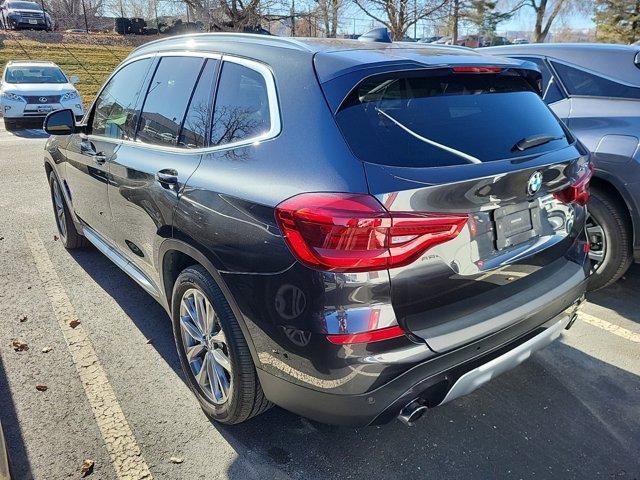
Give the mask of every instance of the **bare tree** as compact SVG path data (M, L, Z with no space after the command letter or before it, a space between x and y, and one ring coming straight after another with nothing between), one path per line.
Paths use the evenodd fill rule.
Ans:
M388 28L394 40L401 40L406 34L409 28L418 21L428 17L443 8L450 0L354 0L355 4L368 16L377 21Z
M550 29L556 18L569 12L590 12L593 8L593 4L592 0L517 0L512 11L531 8L535 13L535 21L533 39L534 42L544 42L549 34Z
M316 0L317 6L317 11L322 22L327 37L333 38L337 37L337 33L339 18L343 8L343 0Z
M274 15L267 15L269 8L277 5L278 0L217 0L213 2L209 0L184 0L189 9L195 16L203 21L210 23L213 30L222 30L241 31L254 28L260 26L263 19ZM286 18L283 14L282 18Z
M82 0L48 0L46 3L47 10L55 21L56 26L60 29L75 28L85 28ZM84 4L87 20L87 26L90 28L96 28L96 17L102 13L103 5L102 0L85 0Z

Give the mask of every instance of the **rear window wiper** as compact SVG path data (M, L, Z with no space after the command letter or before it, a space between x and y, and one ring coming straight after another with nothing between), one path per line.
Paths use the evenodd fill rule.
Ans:
M539 135L535 135L521 139L512 147L511 151L521 151L548 143L555 140L559 140L566 137L564 136L558 136L543 134Z
M395 124L397 126L415 138L423 142L450 153L464 159L469 163L478 164L482 163L480 159L466 153L445 145L439 143L420 135L407 127L387 113L376 106L375 110Z

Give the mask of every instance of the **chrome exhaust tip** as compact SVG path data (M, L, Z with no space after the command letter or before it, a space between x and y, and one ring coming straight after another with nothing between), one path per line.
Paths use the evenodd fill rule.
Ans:
M420 404L418 400L414 400L405 406L399 413L398 418L401 422L408 426L411 426L427 411L428 407L424 405Z

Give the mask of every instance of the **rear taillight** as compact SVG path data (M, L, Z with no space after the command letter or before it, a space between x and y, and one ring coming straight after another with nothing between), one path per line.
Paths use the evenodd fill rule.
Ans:
M321 270L341 272L373 271L406 265L415 260L430 247L450 240L456 237L467 222L469 215L402 212L389 212L372 196L361 194L331 193L309 193L299 195L286 200L276 207L276 219L293 254L305 265Z
M564 203L576 203L583 206L587 204L590 196L589 189L589 183L593 175L593 166L590 162L585 172L571 185L553 194L556 199Z
M457 66L452 68L454 73L501 73L503 69L502 67L488 66Z

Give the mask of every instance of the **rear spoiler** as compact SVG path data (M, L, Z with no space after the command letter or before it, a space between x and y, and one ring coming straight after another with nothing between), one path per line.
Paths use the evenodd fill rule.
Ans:
M360 68L347 70L344 74L332 78L322 83L321 86L328 104L334 115L338 112L342 104L352 91L365 79L375 75L382 75L388 73L417 72L422 71L426 72L449 70L453 73L456 69L460 71L473 69L476 65L467 65L463 64L426 66L417 62L404 61L400 62L387 62L379 64L366 65ZM503 71L515 71L523 77L535 92L542 97L542 76L536 64L528 61L516 61L505 65L498 62L494 65L478 67L482 70L499 69Z

